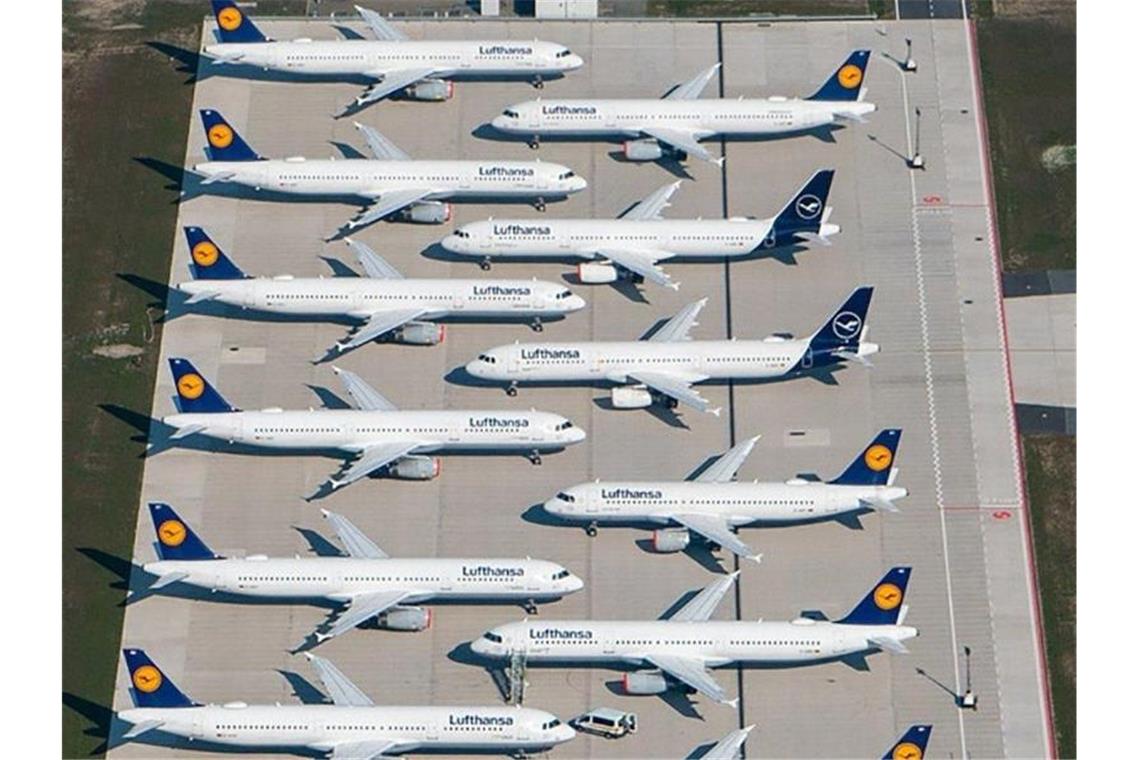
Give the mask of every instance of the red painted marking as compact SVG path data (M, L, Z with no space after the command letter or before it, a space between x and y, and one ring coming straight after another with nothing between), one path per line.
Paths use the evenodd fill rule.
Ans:
M995 520L1008 520L1013 514L1008 510L998 510L991 513Z
M940 205L944 202L942 196L938 195L928 195L923 197L922 202L927 205Z

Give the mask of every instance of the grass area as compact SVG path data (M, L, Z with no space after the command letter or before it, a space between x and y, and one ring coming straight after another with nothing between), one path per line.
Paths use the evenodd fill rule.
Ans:
M790 15L852 15L869 13L868 0L648 0L646 16L701 17L732 17L759 14Z
M146 312L154 298L120 278L125 273L164 283L168 278L177 207L168 180L133 159L147 156L182 166L192 92L185 72L145 43L156 40L195 51L205 7L201 2L91 0L64 4L63 193L63 537L63 685L62 733L64 757L82 757L102 753L118 658L124 589L109 557L123 562L131 556L142 474L141 446L131 428L99 407L110 403L145 414L150 408L160 335ZM304 8L300 0L291 4L295 14Z
M1076 478L1076 438L1066 436L1024 436L1023 441L1030 510L1042 608L1042 621L1044 629L1054 711L1055 730L1059 757L1068 758L1076 757Z
M1076 182L1075 149L1070 153L1064 147L1076 145L1076 2L1037 1L978 4L977 30L990 142L1004 270L1013 272L1049 269L1071 269L1076 267Z

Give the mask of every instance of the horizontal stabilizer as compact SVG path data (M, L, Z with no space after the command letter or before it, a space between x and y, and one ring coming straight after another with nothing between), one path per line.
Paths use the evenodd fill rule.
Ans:
M182 571L178 571L165 574L159 577L149 588L151 590L158 590L183 580L189 577L189 573Z
M868 643L875 646L884 651L894 654L908 654L909 650L899 641L891 637L881 636L873 636L868 638Z
M186 299L185 304L191 305L212 300L220 296L222 292L214 290L216 291L200 291L192 295Z
M125 740L131 740L160 727L164 725L165 721L154 719L141 721L133 725L130 729L123 734L122 738Z
M205 430L207 426L203 424L190 424L177 429L170 437L171 440L179 440L199 433Z
M859 500L860 504L865 507L879 511L883 511L897 513L901 510L891 501L887 499L876 497L864 497Z

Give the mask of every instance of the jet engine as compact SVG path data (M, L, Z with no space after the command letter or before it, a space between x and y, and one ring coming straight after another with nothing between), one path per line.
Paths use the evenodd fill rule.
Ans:
M653 401L651 393L646 388L630 387L618 387L612 389L611 394L612 403L615 409L633 409L646 408L652 405Z
M654 530L652 537L652 547L655 552L662 553L673 553L682 551L690 544L691 538L689 530L685 528L665 528Z
M666 692L669 688L669 683L663 674L658 671L641 671L624 674L622 683L625 693L631 695L654 695Z
M408 480L429 480L438 476L441 470L441 460L437 457L415 455L405 457L389 466L388 472L391 477Z
M400 213L402 219L409 222L423 224L442 224L448 222L452 217L452 204L436 201L420 201L409 206Z
M626 159L632 161L654 161L661 158L664 154L664 151L659 143L655 139L649 138L630 141L626 141L623 145L623 152Z
M406 96L410 99L421 101L445 101L451 98L454 92L454 83L450 81L436 80L424 80L410 86L405 89Z
M431 624L432 614L430 610L418 607L406 606L396 606L378 615L376 619L378 627L390 630L418 632L429 628Z
M413 345L435 345L443 342L445 335L445 327L436 323L419 321L411 321L396 329L392 334L395 342Z
M579 264L577 272L579 280L585 284L605 284L615 282L619 277L618 269L612 264L608 263L587 262Z

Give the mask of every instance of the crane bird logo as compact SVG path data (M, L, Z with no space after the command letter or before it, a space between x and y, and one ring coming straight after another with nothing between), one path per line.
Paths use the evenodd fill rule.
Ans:
M237 8L232 6L223 8L217 13L217 20L220 27L226 31L234 31L241 25L242 19L242 14Z
M215 264L218 259L219 252L216 246L210 241L201 241L194 246L191 252L191 256L196 264L203 267L209 267Z
M143 665L135 670L132 675L132 682L134 686L138 691L146 693L151 693L157 690L161 686L163 679L159 670L155 667L151 665Z
M187 399L193 400L199 398L203 393L205 389L205 382L200 376L195 373L189 373L180 377L177 382L177 389L180 396Z
M852 89L860 85L863 78L863 72L861 68L854 64L847 64L840 69L837 76L838 81L841 86L847 89Z
M226 148L232 143L234 135L232 129L227 125L222 122L211 127L208 131L208 140L211 146L215 148L222 149Z
M842 341L847 341L858 335L862 327L862 320L860 316L850 311L843 311L835 316L832 322L832 329L835 336Z
M868 448L865 453L864 458L865 463L868 468L875 472L880 472L889 467L892 461L893 457L891 450L886 446L879 444L875 444Z
M901 602L902 593L898 586L891 583L881 583L874 591L873 598L875 603L880 609L888 611L897 608Z
M921 760L923 756L922 750L915 744L908 742L902 742L896 746L892 754L892 760Z
M185 526L180 520L171 519L163 522L158 529L158 535L159 539L163 545L171 547L176 547L180 545L185 541L187 533Z
M805 194L797 199L795 207L796 213L803 219L808 220L816 218L820 213L822 209L822 202L817 196L810 194Z

